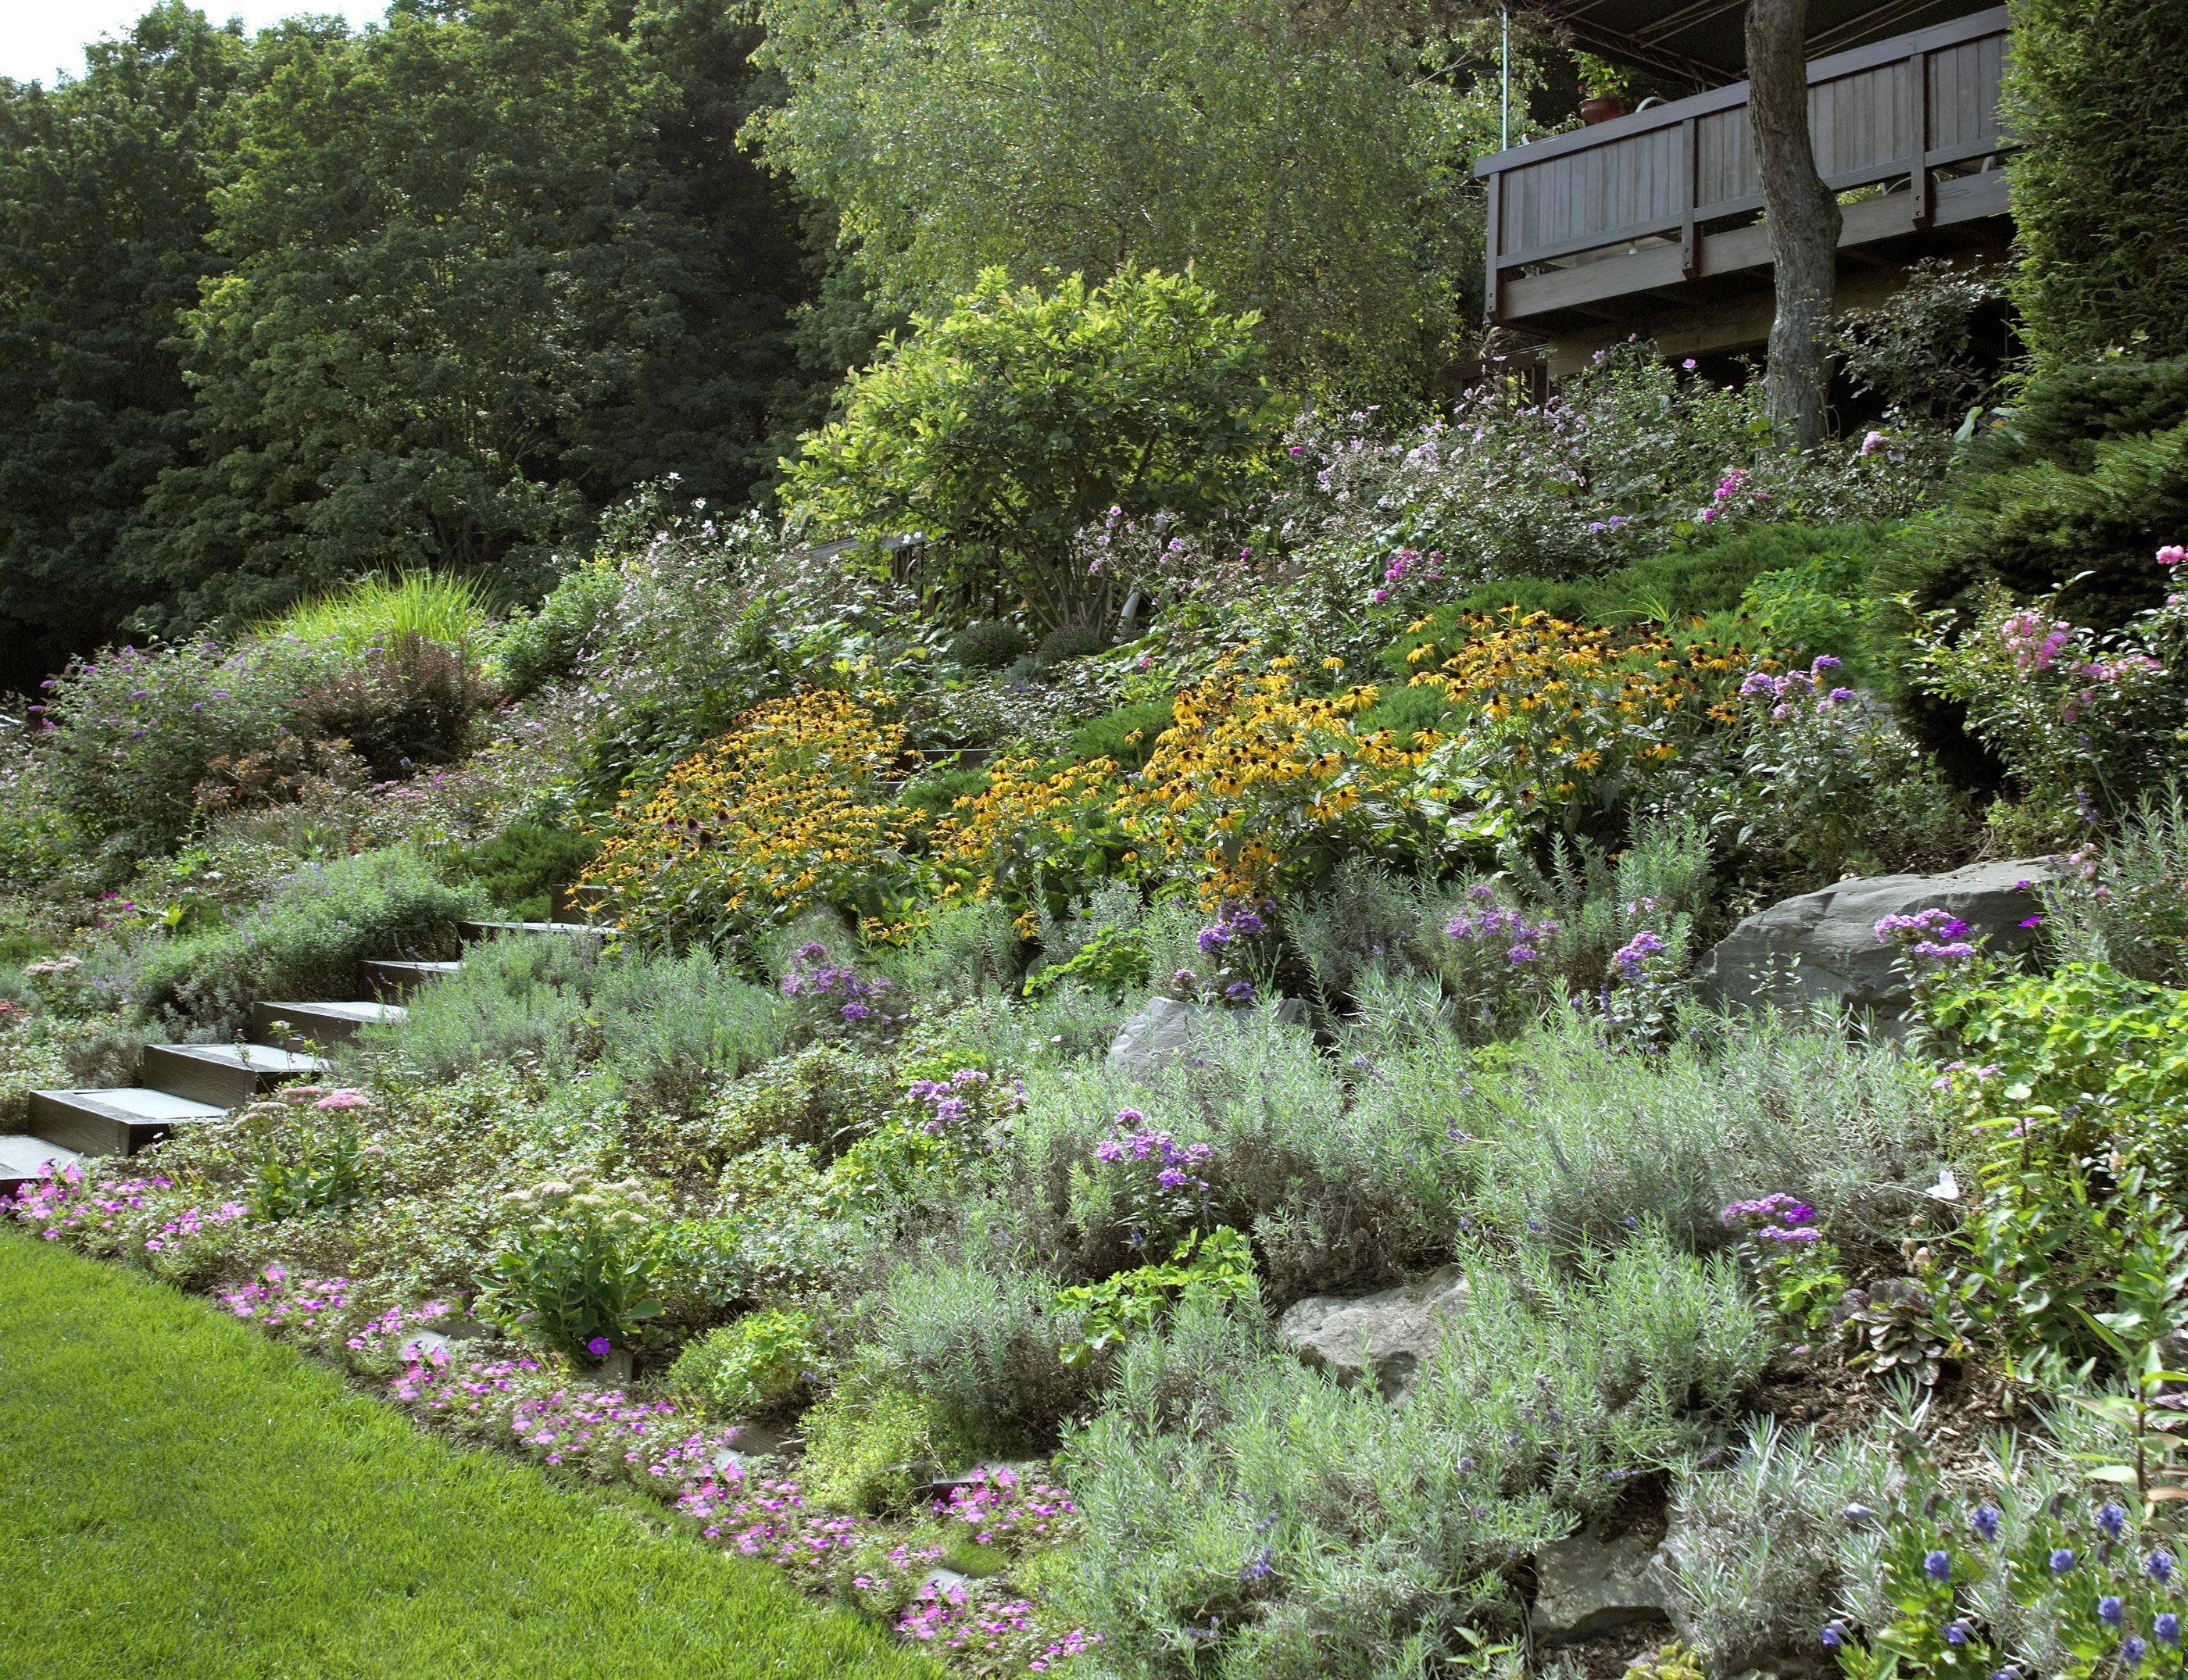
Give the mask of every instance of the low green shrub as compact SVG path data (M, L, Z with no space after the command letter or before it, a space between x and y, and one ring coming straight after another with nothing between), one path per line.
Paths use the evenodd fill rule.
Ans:
M587 995L597 960L590 946L572 939L510 936L472 945L458 972L411 995L400 1023L361 1029L344 1058L382 1081L436 1085L481 1065L522 1063L552 1078L574 1075L593 1048L593 1015Z
M2078 871L2044 885L2045 943L2063 959L2104 962L2135 978L2188 986L2188 787L2176 781L2149 792L2128 812L2117 834L2101 847L2084 847L2072 856Z
M1108 634L1098 625L1086 623L1066 623L1047 632L1035 648L1033 657L1037 666L1047 669L1101 652L1111 646Z
M577 675L600 628L607 622L623 595L624 582L612 557L601 555L584 562L563 578L535 612L514 617L499 639L490 668L510 697L521 700L550 684Z
M1058 1301L1053 1277L1028 1270L995 1243L973 1242L962 1254L930 1254L896 1266L878 1302L876 1327L858 1356L876 1378L910 1387L934 1408L952 1436L983 1453L1010 1457L1052 1450L1066 1422L1081 1412L1092 1394L1094 1373L1065 1365L1060 1352L1085 1339L1082 1315Z
M1164 698L1136 702L1114 709L1078 727L1067 737L1051 769L1059 769L1068 764L1083 764L1099 758L1110 758L1127 771L1142 767L1153 751L1157 738L1170 725L1174 713L1174 701Z
M1595 578L1569 581L1527 577L1496 580L1480 585L1443 612L1453 614L1493 612L1515 606L1523 612L1546 612L1567 622L1599 625L1641 617L1666 623L1728 612L1740 605L1742 595L1757 578L1828 554L1866 555L1883 542L1891 527L1875 521L1820 526L1794 523L1756 525L1717 542L1649 555Z
M801 1424L807 1441L801 1465L801 1485L808 1496L826 1508L869 1512L906 1508L911 1504L915 1491L973 1461L977 1455L970 1445L954 1434L939 1405L898 1386L841 1387L805 1414Z
M554 891L572 885L598 852L598 840L577 830L550 822L521 820L510 825L489 839L455 852L448 862L452 875L476 882L496 907L515 920L549 920Z
M960 631L950 642L949 657L957 664L974 670L1001 669L1013 664L1033 651L1033 643L1018 625L1007 620L992 619L978 622Z
M698 1394L712 1407L731 1414L751 1417L781 1407L793 1398L807 1381L819 1355L810 1315L797 1310L767 1310L747 1314L686 1345L669 1370L666 1380L673 1389Z
M1065 1461L1086 1520L1080 1581L1112 1667L1133 1677L1169 1674L1180 1628L1191 1628L1200 1672L1223 1677L1379 1677L1411 1671L1431 1654L1463 1651L1463 1624L1511 1607L1497 1568L1569 1532L1577 1517L1614 1501L1621 1483L1712 1442L1768 1350L1761 1321L1728 1262L1696 1262L1647 1232L1612 1252L1585 1254L1577 1277L1521 1254L1520 1278L1486 1265L1469 1270L1468 1307L1395 1410L1371 1384L1343 1388L1271 1346L1258 1318L1181 1304L1169 1332L1128 1343L1104 1410L1071 1439Z
M487 913L483 898L476 889L448 886L418 852L398 847L302 866L266 901L217 928L174 938L151 935L132 945L109 945L91 960L141 1018L228 1034L245 1025L251 1004L261 1000L347 999L360 995L360 964L373 958L443 959L458 954L460 922Z

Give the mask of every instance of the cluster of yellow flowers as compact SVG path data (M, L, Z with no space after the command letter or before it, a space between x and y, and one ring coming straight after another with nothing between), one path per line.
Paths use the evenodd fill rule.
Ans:
M1145 770L1128 783L1111 809L1136 853L1165 874L1196 873L1205 900L1250 899L1317 873L1346 851L1366 846L1408 849L1411 811L1404 787L1423 753L1389 730L1362 730L1355 719L1379 698L1376 687L1363 685L1332 696L1302 692L1290 659L1279 657L1258 675L1237 671L1228 661L1201 685L1177 696L1172 726L1160 736Z
M960 882L1021 906L1021 927L1029 928L1036 905L1056 909L1093 880L1114 875L1131 878L1195 878L1206 902L1252 899L1308 876L1342 851L1382 842L1401 846L1409 812L1399 788L1422 754L1390 731L1360 730L1355 719L1378 697L1372 685L1326 696L1303 691L1289 659L1278 657L1257 674L1239 669L1243 651L1233 651L1206 680L1177 696L1171 725L1159 736L1145 769L1128 775L1103 758L1045 775L1032 759L999 760L984 792L967 798L934 831L935 859Z
M1691 740L1736 718L1736 685L1757 663L1756 656L1737 645L1709 639L1683 640L1664 632L1576 625L1539 612L1520 617L1474 617L1462 621L1460 635L1448 648L1432 638L1418 642L1405 657L1417 668L1410 685L1438 688L1470 719L1436 758L1440 771L1461 764L1498 786L1517 812L1568 803L1608 804L1637 776L1672 762ZM1407 628L1414 634L1430 627L1424 619Z
M908 853L921 814L888 802L877 784L905 758L903 728L882 720L873 708L887 696L814 690L766 702L743 715L729 735L677 764L657 790L641 801L625 794L584 878L607 886L622 909L622 926L641 937L672 939L750 929L820 903L855 909L874 927L896 922L911 895L925 884L921 864Z

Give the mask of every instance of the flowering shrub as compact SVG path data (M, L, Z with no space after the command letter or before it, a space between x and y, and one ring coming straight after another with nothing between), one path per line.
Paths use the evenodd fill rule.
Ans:
M823 944L809 940L797 949L779 985L782 996L794 1001L815 1035L826 1039L891 1037L905 1017L892 1009L892 983L884 976L861 977L851 965L831 960Z
M234 1119L239 1127L263 1134L254 1152L251 1204L254 1219L272 1221L353 1205L369 1193L384 1150L369 1140L357 1121L358 1113L372 1108L371 1100L353 1088L307 1085L285 1086L271 1099L246 1107Z
M481 1281L476 1309L481 1316L522 1329L552 1348L601 1356L617 1345L628 1346L646 1321L658 1316L657 1229L663 1213L634 1182L599 1182L552 1181L504 1196L500 1204L508 1219Z
M1742 684L1740 755L1734 778L1711 782L1719 824L1734 829L1738 843L1781 854L1813 875L1830 881L1869 859L1896 867L1946 849L1955 824L1952 796L1926 758L1886 711L1837 680L1840 660L1819 654L1807 669L1752 671Z
M1520 379L1490 380L1461 395L1449 417L1393 437L1373 437L1372 416L1309 412L1292 428L1286 448L1300 476L1272 510L1272 520L1307 572L1358 600L1379 589L1418 604L1438 599L1438 585L1467 587L1487 576L1601 571L1644 549L1769 505L1768 488L1796 471L1796 461L1771 446L1757 386L1719 387L1668 365L1638 341L1608 350L1542 403ZM1736 470L1755 486L1724 511L1711 490Z
M972 1479L953 1486L945 1499L936 1502L935 1513L950 1531L961 1533L977 1545L997 1547L1016 1556L1069 1544L1078 1536L1077 1508L1064 1489L1045 1481L1026 1478L1007 1465L978 1468Z
M1965 704L1970 726L2007 765L2027 802L2021 820L2053 835L2071 834L2089 823L2117 819L2177 763L2188 731L2188 688L2180 675L2188 658L2188 594L2175 590L2112 633L2101 634L2057 616L2057 594L2030 605L2016 604L1993 587L1966 632L1954 637L1954 614L1941 611L1923 619L1917 638L1921 679L1933 692ZM2188 550L2172 544L2157 550L2157 564L2173 578Z
M1561 928L1554 919L1533 920L1520 910L1500 901L1494 888L1483 882L1469 889L1465 908L1446 922L1440 965L1463 1029L1485 1040L1504 1036L1538 1014L1554 998L1558 970L1554 957Z
M197 790L217 762L288 749L302 755L312 730L296 713L320 662L299 643L254 641L231 653L206 640L163 648L126 647L76 662L46 684L42 714L51 727L37 741L54 795L72 816L102 843L118 865L170 850L188 833L197 816Z
M1305 880L1354 848L1418 852L1419 830L1412 803L1398 796L1404 775L1419 758L1387 731L1361 730L1355 719L1377 698L1373 687L1325 696L1305 691L1289 658L1277 657L1258 676L1241 672L1235 651L1207 679L1176 696L1172 725L1160 735L1143 770L1126 777L1113 760L1098 759L1040 778L1030 762L1006 760L994 767L990 786L937 828L935 854L961 880L1022 909L1021 932L1036 931L1035 904L1054 913L1107 873L1152 881L1197 879L1205 904L1255 900L1286 883Z
M1277 950L1268 920L1276 910L1273 900L1263 899L1252 904L1229 904L1220 907L1215 922L1198 931L1194 942L1200 961L1199 969L1178 968L1168 978L1167 989L1171 995L1240 1007L1273 993Z
M161 1276L187 1282L216 1263L234 1227L249 1217L249 1205L230 1198L207 1204L161 1171L130 1176L126 1160L116 1160L111 1175L104 1162L88 1170L73 1161L25 1186L7 1206L9 1215L47 1241L65 1242L89 1254L138 1260Z
M1820 1629L1819 1638L1848 1679L2023 1673L2010 1659L2027 1660L2027 1643L2049 1656L2039 1672L2086 1675L2109 1673L2178 1677L2188 1671L2181 1643L2182 1615L2188 1609L2174 1541L2165 1527L2108 1498L2094 1510L2057 1499L2031 1506L2004 1489L1997 1503L1965 1504L1943 1493L1934 1470L1920 1464L1887 1514L1850 1508L1848 1519L1877 1529L1875 1613L1862 1624L1836 1615Z
M623 797L583 879L608 888L621 909L621 926L640 938L659 940L749 934L819 904L857 910L876 926L895 923L924 875L907 848L918 815L877 797L876 781L904 758L903 728L881 720L871 705L834 690L817 690L764 702L746 713L730 736L678 764L651 798Z

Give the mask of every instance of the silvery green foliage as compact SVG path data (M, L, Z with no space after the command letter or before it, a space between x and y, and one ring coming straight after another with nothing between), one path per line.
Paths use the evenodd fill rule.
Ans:
M877 1378L906 1386L942 1407L952 1426L986 1452L1017 1456L1052 1448L1060 1427L1086 1402L1095 1372L1065 1366L1058 1355L1083 1334L1077 1316L1057 1309L1057 1278L1024 1266L999 1226L1001 1211L989 1206L971 1210L972 1227L894 1266L878 1299L874 1332L860 1355Z
M1864 1226L1914 1206L1942 1146L1937 1099L1920 1070L1893 1050L1851 1042L1841 1034L1767 1015L1724 1024L1722 1043L1707 1048L1682 1038L1654 1056L1609 1056L1584 1018L1554 1013L1505 1058L1480 1064L1450 1103L1451 1124L1480 1142L1477 1181L1468 1216L1507 1232L1537 1226L1559 1243L1609 1237L1635 1221L1660 1221L1677 1242L1705 1249L1724 1239L1717 1214L1732 1201L1790 1189L1835 1220Z
M1588 1253L1575 1272L1534 1250L1516 1277L1501 1266L1470 1268L1469 1305L1401 1408L1386 1406L1371 1387L1343 1388L1268 1347L1263 1322L1182 1311L1169 1333L1129 1347L1106 1408L1069 1443L1070 1474L1088 1524L1081 1588L1089 1610L1109 1632L1107 1659L1130 1676L1178 1674L1187 1652L1219 1677L1400 1675L1461 1649L1458 1625L1503 1598L1495 1567L1565 1535L1580 1514L1610 1502L1627 1475L1707 1445L1764 1354L1762 1322L1730 1265L1679 1254L1658 1234L1646 1232L1616 1250Z
M1677 1631L1717 1673L1762 1667L1787 1673L1827 1666L1819 1629L1835 1615L1869 1629L1886 1626L1894 1613L1884 1593L1883 1556L1887 1525L1921 1492L1906 1469L1910 1459L1930 1452L1926 1400L1901 1386L1867 1427L1825 1443L1810 1428L1786 1429L1767 1418L1752 1423L1744 1450L1723 1470L1686 1465L1678 1476L1666 1548L1675 1596L1670 1609ZM1971 1525L1966 1541L2006 1554L2025 1547L2029 1529L2055 1501L2086 1508L2092 1500L2084 1462L2120 1457L2123 1446L2106 1423L2079 1407L2064 1405L2045 1417L2044 1444L2002 1433L1946 1486L1945 1498L1988 1505L1997 1519L1992 1539L1980 1541ZM2056 1637L2062 1618L2043 1598L2021 1604L1993 1570L1965 1587L1965 1607L2027 1673L2038 1677L2063 1672L2070 1659Z
M1285 903L1283 919L1289 939L1308 970L1316 1001L1326 1018L1336 1017L1340 1000L1353 995L1359 978L1370 970L1400 970L1418 963L1416 946L1424 936L1425 888L1418 879L1397 877L1372 860L1356 855L1346 858L1330 873L1320 890Z

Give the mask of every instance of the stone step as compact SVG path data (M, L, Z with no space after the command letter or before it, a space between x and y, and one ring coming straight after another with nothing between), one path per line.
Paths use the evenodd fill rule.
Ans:
M308 1054L261 1044L239 1045L171 1045L146 1046L139 1073L145 1085L200 1102L227 1108L246 1103L289 1081L324 1074L330 1064Z
M155 1089L133 1087L104 1090L33 1091L28 1097L29 1122L40 1139L82 1155L130 1155L159 1140L178 1125L223 1119L226 1108Z
M393 1001L408 996L424 986L454 974L460 967L460 961L448 961L371 960L363 965L367 988L381 1001Z
M23 1187L80 1160L80 1153L36 1136L0 1135L0 1196L13 1196Z
M597 944L603 938L602 928L584 922L528 922L481 921L460 923L460 931L466 944L506 937L564 937L582 939Z
M262 1001L253 1006L250 1025L254 1036L262 1042L297 1051L314 1046L323 1050L348 1041L361 1026L390 1024L401 1020L405 1012L400 1005L382 1001ZM285 1022L290 1030L281 1033L276 1025Z

